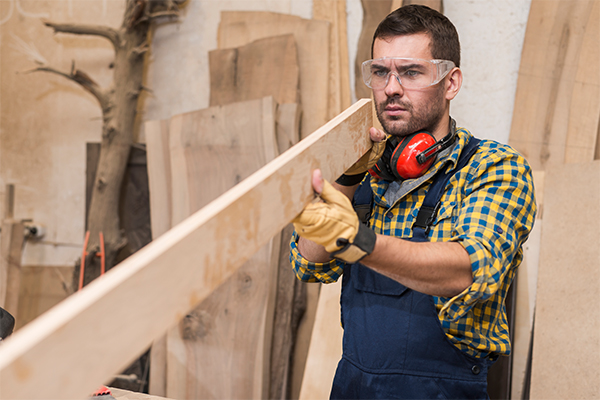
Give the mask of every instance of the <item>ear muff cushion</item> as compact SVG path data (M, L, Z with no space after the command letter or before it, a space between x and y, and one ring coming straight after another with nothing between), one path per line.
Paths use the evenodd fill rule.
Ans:
M386 146L384 152L382 156L378 161L375 166L368 171L374 178L390 181L394 181L396 178L390 166L390 161L394 150L396 146L396 141L393 137L387 141Z
M423 164L419 164L417 160L418 155L436 143L435 137L428 132L424 131L419 131L403 138L392 154L390 162L391 169L394 175L400 179L414 179L424 174L429 168L435 160L435 156Z

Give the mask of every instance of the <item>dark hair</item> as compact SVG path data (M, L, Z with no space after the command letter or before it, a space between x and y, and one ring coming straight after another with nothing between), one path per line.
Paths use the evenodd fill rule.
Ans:
M401 7L390 13L379 25L374 34L371 49L371 57L373 57L373 45L376 39L388 39L392 37L422 33L428 34L431 40L430 50L433 58L453 61L456 66L460 67L460 43L456 29L450 20L442 14L426 6L413 4Z

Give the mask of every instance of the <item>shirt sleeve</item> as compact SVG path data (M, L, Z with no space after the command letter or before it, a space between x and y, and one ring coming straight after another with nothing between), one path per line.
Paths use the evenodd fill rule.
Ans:
M464 316L478 302L483 302L489 299L499 291L507 275L519 265L522 258L522 245L526 240L533 226L536 210L532 175L530 167L522 156L508 147L504 150L498 149L480 158L470 166L468 173L460 178L466 181L459 183L465 187L465 196L457 212L457 219L454 228L452 241L458 241L468 252L472 266L473 282L471 286L445 303L440 312L441 316L453 322Z
M290 261L297 278L305 282L313 282L332 283L337 281L341 275L342 275L345 263L337 259L332 259L331 261L324 263L317 263L306 260L299 252L297 246L298 238L299 238L298 234L294 231L290 243Z

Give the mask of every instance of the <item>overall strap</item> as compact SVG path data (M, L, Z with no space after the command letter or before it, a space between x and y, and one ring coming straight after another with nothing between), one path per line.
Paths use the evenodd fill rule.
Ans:
M425 197L423 204L420 209L412 228L413 232L413 241L428 241L428 233L431 225L435 219L440 205L440 201L447 183L454 174L466 166L473 154L477 151L480 140L473 137L463 149L454 169L445 173L439 173L430 187Z
M371 174L366 174L366 177L356 190L353 197L353 201L352 201L354 209L358 216L359 220L368 226L371 214L372 205L373 201L373 194L370 183L371 178Z

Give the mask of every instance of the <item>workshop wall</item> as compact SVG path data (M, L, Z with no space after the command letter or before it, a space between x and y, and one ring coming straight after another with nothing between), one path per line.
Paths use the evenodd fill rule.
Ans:
M92 37L56 34L42 24L41 18L54 21L100 24L116 27L121 23L124 0L63 0L59 1L7 0L0 2L0 199L4 198L4 186L9 183L15 184L15 216L45 226L46 234L41 240L26 242L22 264L36 266L71 266L80 255L84 234L85 174L85 142L100 141L101 113L95 99L77 85L59 76L40 72L28 74L24 72L36 67L31 56L42 57L51 65L64 71L70 71L72 61L102 85L111 83L112 48L106 40ZM462 44L464 80L463 89L452 105L452 114L460 125L467 126L478 136L506 142L508 138L521 51L530 1L516 0L445 0L445 13L457 26ZM160 119L208 106L208 51L216 48L216 34L221 10L266 10L311 18L312 2L299 0L245 1L205 1L191 0L182 8L180 21L158 27L154 34L145 82L152 92L144 97L144 120ZM361 0L348 0L348 34L351 77L362 20ZM0 204L0 217L3 213L3 200Z

